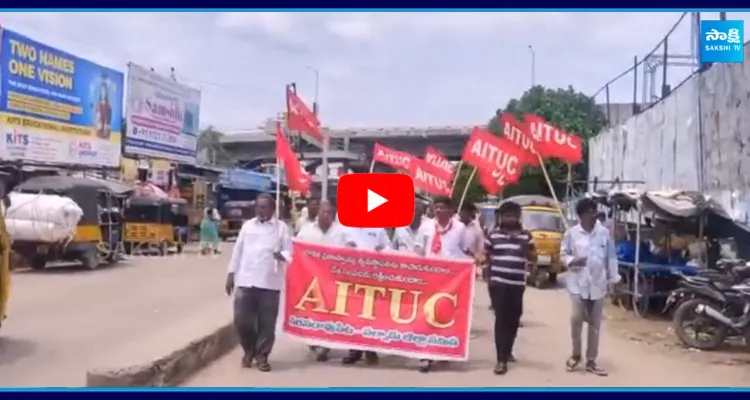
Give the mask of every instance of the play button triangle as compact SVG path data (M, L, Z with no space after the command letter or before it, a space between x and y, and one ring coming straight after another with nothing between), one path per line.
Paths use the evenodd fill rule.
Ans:
M370 212L388 202L387 199L372 191L368 189L367 192L367 212Z

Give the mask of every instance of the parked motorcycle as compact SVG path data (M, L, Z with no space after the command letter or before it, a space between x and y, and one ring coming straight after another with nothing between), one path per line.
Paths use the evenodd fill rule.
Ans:
M719 290L730 287L743 281L750 278L750 268L746 269L750 264L744 260L740 259L723 259L718 261L715 268L701 271L696 276L682 276L680 280L677 284L678 288L672 291L668 297L662 310L662 314L666 315L675 310L684 302L690 300L699 295L700 291L695 289L709 284L716 286Z
M743 280L742 283L699 277L684 277L683 292L689 299L682 301L674 312L673 321L673 328L678 338L687 346L703 350L717 349L728 337L741 337L750 343L750 266L736 266L731 269L731 280Z

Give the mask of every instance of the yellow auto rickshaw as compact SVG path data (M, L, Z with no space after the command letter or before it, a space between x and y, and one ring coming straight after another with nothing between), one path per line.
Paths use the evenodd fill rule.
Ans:
M115 262L119 260L120 249L119 245L122 234L122 224L121 213L123 201L135 190L132 186L119 182L101 179L61 176L38 176L30 179L18 185L14 190L22 193L37 194L52 194L70 198L81 208L83 214L72 237L65 241L53 243L34 241L13 240L11 248L25 259L27 265L34 269L44 269L49 261L80 261L85 268L93 269L106 262Z
M219 235L220 235L221 240L226 240L231 237L236 237L245 221L252 219L255 215L255 201L227 201L224 205L221 211L221 222Z
M138 253L148 253L157 252L162 255L166 255L171 247L176 246L177 252L181 252L184 244L184 235L180 228L188 224L180 210L186 208L187 200L179 198L164 198L149 196L132 196L126 203L124 214L124 249L127 254Z
M560 260L559 256L562 239L565 231L565 224L563 217L564 206L551 198L537 195L521 195L505 199L519 204L522 208L522 215L521 220L523 228L529 231L534 239L536 250L536 264L529 265L527 284L538 287L542 287L545 280L551 284L556 284L558 275L565 271L565 267Z

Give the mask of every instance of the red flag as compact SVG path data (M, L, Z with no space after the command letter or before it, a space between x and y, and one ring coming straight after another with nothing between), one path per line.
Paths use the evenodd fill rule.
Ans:
M514 115L507 113L500 113L500 123L503 133L503 137L512 143L516 145L519 149L523 150L523 164L528 165L539 165L539 160L534 146L534 142L531 137L526 125L517 119Z
M323 144L324 139L320 129L321 124L314 112L309 108L306 105L292 89L288 85L286 94L287 106L287 122L288 128L292 131L297 131L307 135Z
M435 171L439 173L443 177L452 181L454 178L456 170L455 166L450 162L444 154L435 148L431 146L427 146L425 154L424 161L434 167Z
M413 175L415 162L418 158L408 153L392 149L388 147L375 143L373 154L373 160L390 166L394 169L408 173L409 175Z
M451 196L452 179L446 177L438 170L433 166L424 160L415 158L412 162L413 173L412 176L415 188L423 190L431 195L440 196Z
M485 190L489 195L494 195L501 191L503 187L494 177L493 179L492 171L486 170L478 170L477 172L479 176L479 183Z
M495 136L491 133L476 126L465 148L464 153L462 158L464 162L472 165L478 169L478 173L488 175L496 182L496 186L503 187L518 180L523 166L524 152L516 147L515 145L506 139ZM480 182L488 180L487 176L480 175Z
M304 170L283 133L281 126L281 122L277 122L276 156L280 164L278 167L282 166L285 172L287 184L290 189L303 193L307 192L312 182L312 178Z
M554 126L539 116L530 114L525 114L524 119L530 136L534 142L534 146L541 156L547 158L558 158L572 164L582 163L582 142L581 138L575 135L567 133L559 128Z

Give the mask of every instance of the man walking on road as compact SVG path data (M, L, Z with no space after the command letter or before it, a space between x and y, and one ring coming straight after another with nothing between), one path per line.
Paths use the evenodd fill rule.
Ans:
M330 201L322 200L315 208L315 213L318 219L308 224L303 225L301 230L297 236L298 239L310 242L342 247L346 245L346 237L344 229L339 225L335 223L336 208ZM320 362L324 362L328 360L329 349L317 346L310 347L315 351L317 355L316 359Z
M374 251L381 251L391 247L391 242L385 229L383 228L346 228L346 238L348 247ZM366 364L371 365L376 365L379 361L377 353L373 351L350 350L348 355L342 359L342 364L347 365L354 364L361 360L364 356Z
M291 258L291 240L287 225L274 217L275 203L274 198L267 194L260 194L256 201L256 217L244 223L237 238L230 262L225 288L227 295L231 295L236 290L234 301L234 322L244 353L241 365L246 368L250 368L254 359L260 371L266 372L271 370L268 358L272 350L275 339L276 323L280 300L280 293L284 279L283 264Z
M455 208L450 198L445 197L434 200L434 220L428 221L421 225L418 236L419 240L415 249L429 257L435 257L467 260L474 255L467 246L466 228L464 224L454 217L455 212ZM420 372L426 373L431 370L433 362L425 359L420 361Z
M571 330L572 346L572 354L566 364L568 371L576 370L582 359L582 331L584 320L588 326L585 371L601 376L606 376L607 372L596 364L605 296L609 285L618 282L620 278L617 268L617 262L614 244L607 229L597 219L597 206L593 200L585 198L578 201L575 208L579 218L579 224L568 229L565 233L561 246L560 260L568 267L566 283L572 302Z
M518 203L504 202L498 209L498 224L489 232L485 243L488 262L488 284L492 307L495 314L494 336L496 349L497 363L493 371L496 375L502 375L508 372L508 362L515 361L512 352L518 330L523 309L523 298L526 282L526 266L528 262L534 262L535 255L533 238L529 232L522 229L520 221L522 210Z

